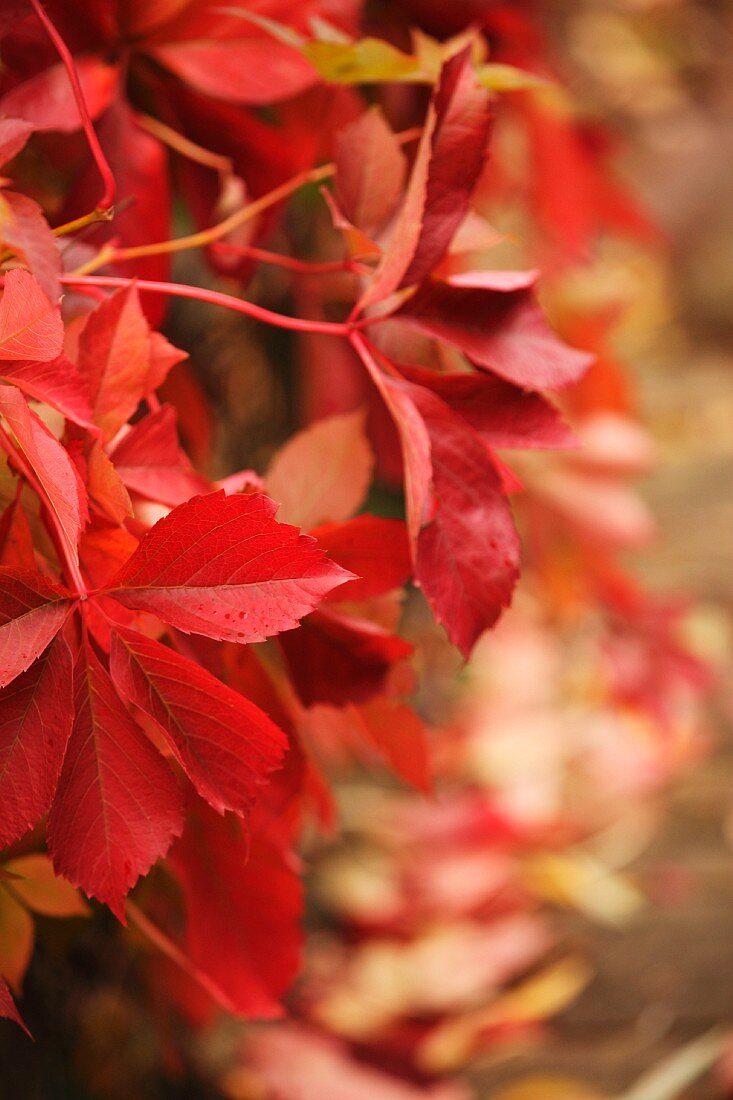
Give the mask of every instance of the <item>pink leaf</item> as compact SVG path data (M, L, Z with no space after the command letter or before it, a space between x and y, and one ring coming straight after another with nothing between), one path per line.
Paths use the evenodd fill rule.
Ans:
M298 94L315 83L319 78L311 63L296 50L273 39L262 37L241 39L179 42L155 47L151 52L159 62L199 92L230 103L257 105L268 105Z
M58 241L52 232L40 206L30 197L5 190L0 197L0 237L8 248L29 267L50 301L56 304L62 292L59 277L62 265Z
M45 649L61 627L67 615L72 597L70 592L40 574L31 571L2 568L0 572L0 687L4 687L26 670Z
M280 504L278 515L279 520L307 529L321 523L346 520L360 507L370 484L374 458L364 431L365 415L359 411L317 421L307 429L295 435L275 456L264 479L267 494Z
M232 810L241 815L248 813L269 773L280 763L287 742L285 736L260 708L216 679L207 671L161 644L132 631L120 630L113 633L111 671L116 687L127 700L153 719L174 755L200 795L218 811Z
M275 521L276 503L259 494L227 496L222 491L195 498L173 510L146 534L134 554L108 586L113 596L128 607L148 611L186 633L198 633L222 640L250 643L293 627L334 588L352 576L328 560L312 538L300 534L296 528Z
M146 873L157 858L165 855L174 836L180 835L183 822L183 808L180 790L171 769L124 708L105 669L89 647L84 647L77 663L75 686L76 716L48 822L48 845L56 871L87 893L106 903L124 924L124 897L141 875Z
M27 121L21 118L5 118L0 119L0 165L4 165L18 154L25 145L35 128Z
M380 109L374 106L336 135L336 180L335 199L338 207L352 224L368 236L382 228L392 214L402 193L406 172L406 159L397 139L387 124Z
M0 691L0 848L18 839L38 822L50 807L73 722L73 670L70 650L64 639L59 635L27 670Z
M0 100L0 113L25 120L38 130L50 130L70 133L81 128L81 120L67 72L62 64L57 64L15 87ZM118 69L94 57L77 57L75 62L91 119L97 118L113 99L118 77Z
M4 290L0 304L0 360L30 360L47 362L56 358L62 352L64 333L62 320L58 307L50 302L37 280L28 272L19 268L8 271L4 277Z

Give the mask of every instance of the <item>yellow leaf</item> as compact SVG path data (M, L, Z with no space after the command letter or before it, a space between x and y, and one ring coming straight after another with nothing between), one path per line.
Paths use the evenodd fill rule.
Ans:
M486 63L477 69L477 77L483 86L494 92L506 92L522 90L529 90L548 87L549 81L537 75L508 64L492 63Z
M383 40L375 38L365 38L351 43L328 41L312 41L302 45L302 51L325 80L334 83L351 84L394 81L429 82L430 78L423 70L419 61Z
M19 990L31 957L34 941L34 928L32 918L18 901L14 899L5 887L0 887L0 974L5 977L15 991Z
M46 855L37 854L18 858L7 863L5 868L20 877L12 882L12 891L15 896L32 910L40 915L56 917L89 916L89 910L79 893L70 883L55 874L50 860Z

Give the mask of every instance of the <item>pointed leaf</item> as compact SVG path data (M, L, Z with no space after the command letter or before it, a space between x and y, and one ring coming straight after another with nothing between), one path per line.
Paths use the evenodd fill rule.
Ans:
M40 915L62 918L89 915L89 909L76 890L64 879L56 875L48 855L32 854L9 861L4 869L20 877L13 882L12 892L26 906L34 912Z
M328 524L312 531L313 535L331 559L358 577L340 586L326 597L328 601L359 601L383 594L403 585L411 577L411 564L409 544L405 524L401 521L367 515L363 515L341 524Z
M70 650L63 637L59 636L29 668L0 691L0 847L5 847L33 828L50 807L73 722L72 660Z
M63 354L52 360L44 363L33 361L10 361L0 364L0 377L12 383L29 396L58 410L68 419L85 428L94 428L87 384L74 364Z
M0 516L0 567L35 571L36 563L31 530L29 522L21 502L21 497L19 493Z
M403 190L406 173L406 161L405 156L394 134L387 124L379 108L373 107L337 134L335 155L336 171L335 199L338 207L352 224L369 236L385 225L394 211Z
M199 494L210 492L212 487L206 478L196 473L179 445L175 410L169 405L165 405L140 420L123 436L110 453L115 468L128 489L148 499L174 507Z
M296 434L275 456L264 479L267 494L279 503L278 520L308 529L321 523L348 519L359 508L369 487L374 463L374 457L365 434L365 413L358 411L317 421L307 429Z
M257 105L268 105L298 94L317 82L317 73L311 64L296 50L282 43L261 36L227 40L205 40L181 42L155 47L152 53L160 63L198 91L230 103Z
M51 303L39 283L30 272L18 268L6 272L4 278L4 289L0 303L0 360L31 360L46 362L55 359L61 354L64 334L62 319L57 305Z
M61 255L58 242L51 230L40 206L30 197L5 190L0 197L0 241L29 267L50 301L56 304L62 291L59 277L61 270Z
M150 364L149 326L140 306L139 296L134 284L118 290L90 314L79 339L79 370L89 386L95 423L99 426L105 438L111 438L135 411L146 393Z
M528 284L516 286L504 279L496 279L493 286L479 276L471 285L455 279L447 282L427 281L392 316L427 334L455 345L477 365L492 371L509 381L528 389L556 389L578 379L592 362L592 357L563 343L549 326ZM506 273L486 273L502 276Z
M329 703L339 706L351 702L363 702L382 692L394 665L410 656L414 647L402 639L371 622L329 611L317 611L305 620L298 629L281 634L278 640L286 659L292 680L302 702L308 707L316 703Z
M241 815L248 813L268 775L280 763L287 741L280 729L254 704L223 684L202 668L163 645L132 631L118 630L113 633L111 671L114 682L121 695L155 721L176 758L200 795L218 811L232 810Z
M5 164L16 156L25 145L34 129L31 123L22 118L15 118L5 117L0 120L0 166Z
M190 817L184 835L171 851L168 862L180 884L186 905L186 948L192 960L228 995L236 1011L250 1017L273 1018L283 1015L279 1000L296 976L300 959L302 891L295 860L279 842L259 832L247 841L237 820L230 817L221 818L201 804Z
M27 911L6 888L3 882L0 886L0 975L8 981L12 989L17 992L21 989L22 983L32 955L35 937L33 920Z
M276 503L260 494L226 496L223 491L197 497L173 510L144 536L137 550L109 585L109 592L127 607L149 611L186 633L198 633L222 640L250 643L291 628L333 589L352 576L328 560L312 538L300 534L296 528L275 521Z
M81 128L81 120L67 72L63 64L57 64L15 87L0 100L0 113L25 120L38 130L53 130L70 133ZM118 69L93 56L75 58L75 64L91 119L97 118L113 99L118 77Z
M32 1037L22 1018L15 1004L11 993L4 979L0 976L0 1017L8 1019L18 1024L29 1037Z
M417 545L416 576L438 620L445 626L450 638L467 657L480 634L495 622L510 600L518 575L520 546L509 506L501 490L501 481L484 445L444 403L421 387L410 387L410 396L424 421L430 436L433 484L437 505L435 515L420 532Z
M1 385L0 390L0 412L15 437L20 450L43 488L48 504L54 515L70 556L78 563L78 544L82 528L87 518L87 501L76 470L67 451L35 413L30 410L24 397L15 386Z
M562 448L577 445L574 435L564 422L558 409L540 394L529 392L486 373L476 374L463 373L445 374L419 367L399 365L400 373L410 381L432 391L465 420L491 447L512 449L539 448Z
M40 574L31 571L2 568L0 572L0 687L4 687L26 670L45 649L61 627L67 615L72 597L70 592Z
M420 237L413 257L401 280L401 286L409 286L425 279L442 259L469 209L469 202L484 165L490 128L489 95L479 84L471 59L472 49L470 45L445 63L435 95L436 126L433 135Z
M84 647L75 670L75 695L76 715L47 827L49 849L56 871L85 892L106 903L124 924L124 896L157 859L166 853L174 836L180 835L183 822L183 807L180 789L169 766L132 719L116 693L110 677L90 648Z

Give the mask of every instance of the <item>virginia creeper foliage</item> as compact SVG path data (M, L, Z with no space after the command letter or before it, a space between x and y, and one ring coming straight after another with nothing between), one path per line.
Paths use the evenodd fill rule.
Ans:
M306 822L332 828L337 814L328 789L329 760L378 763L430 797L429 735L411 705L413 645L399 634L400 591L409 583L465 659L512 601L524 553L515 515L540 561L573 539L561 456L579 443L566 418L593 360L592 342L571 347L552 325L537 295L538 270L505 270L491 255L502 237L478 209L507 183L492 159L492 131L505 102L535 139L537 256L551 273L569 260L550 248L550 231L582 255L604 217L642 233L642 217L598 189L579 211L544 159L542 126L563 127L532 90L549 75L538 36L511 32L498 4L478 4L453 24L430 4L396 4L387 38L374 35L358 0L214 4L33 0L2 5L0 105L2 284L0 335L0 845L31 859L73 899L57 916L88 910L76 889L134 925L156 951L164 987L249 1017L276 1017L299 968L301 893L297 849ZM183 298L246 315L264 333L286 329L312 419L260 468L216 475L202 427L208 414L185 358L161 331L170 300ZM579 568L593 601L648 627L643 597L631 595L608 553L578 539ZM360 1097L380 1088L377 1071L349 1069L341 1048L322 1039L322 1056ZM21 993L24 967L4 968L0 957L0 1014L23 1025L12 996ZM546 940L529 918L517 917L523 945L522 963L541 954ZM201 279L172 281L172 256L199 249ZM277 1054L264 1042L252 1056L267 1080ZM374 514L374 483L391 492L391 517ZM464 805L461 820L478 845L480 807ZM278 271L290 291L268 299L266 270ZM308 1035L295 1030L272 1042L308 1047ZM491 967L491 946L477 937L476 958ZM162 860L136 900L128 893ZM416 849L426 838L402 822ZM296 1096L286 1080L277 1096Z

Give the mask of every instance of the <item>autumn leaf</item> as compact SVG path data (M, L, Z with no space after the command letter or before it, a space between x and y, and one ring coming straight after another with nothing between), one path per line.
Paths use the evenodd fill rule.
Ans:
M221 491L193 499L175 509L148 532L129 561L110 582L107 591L127 607L148 611L184 632L243 643L258 641L294 626L334 588L352 576L328 559L312 538L300 534L296 528L275 521L276 503L261 494L227 496Z
M118 629L113 633L111 667L113 682L122 696L153 720L171 751L200 795L218 811L232 810L241 815L247 814L269 773L279 764L287 742L281 731L257 706L214 678L211 674L163 645L134 632Z
M38 573L29 570L2 568L0 572L0 687L3 688L27 669L46 648L62 626L71 607L72 593Z
M47 826L48 846L56 871L89 895L106 903L124 924L124 898L134 884L169 847L174 836L180 835L183 823L183 804L180 789L170 767L130 716L118 696L107 671L89 646L84 646L75 669L75 717Z

